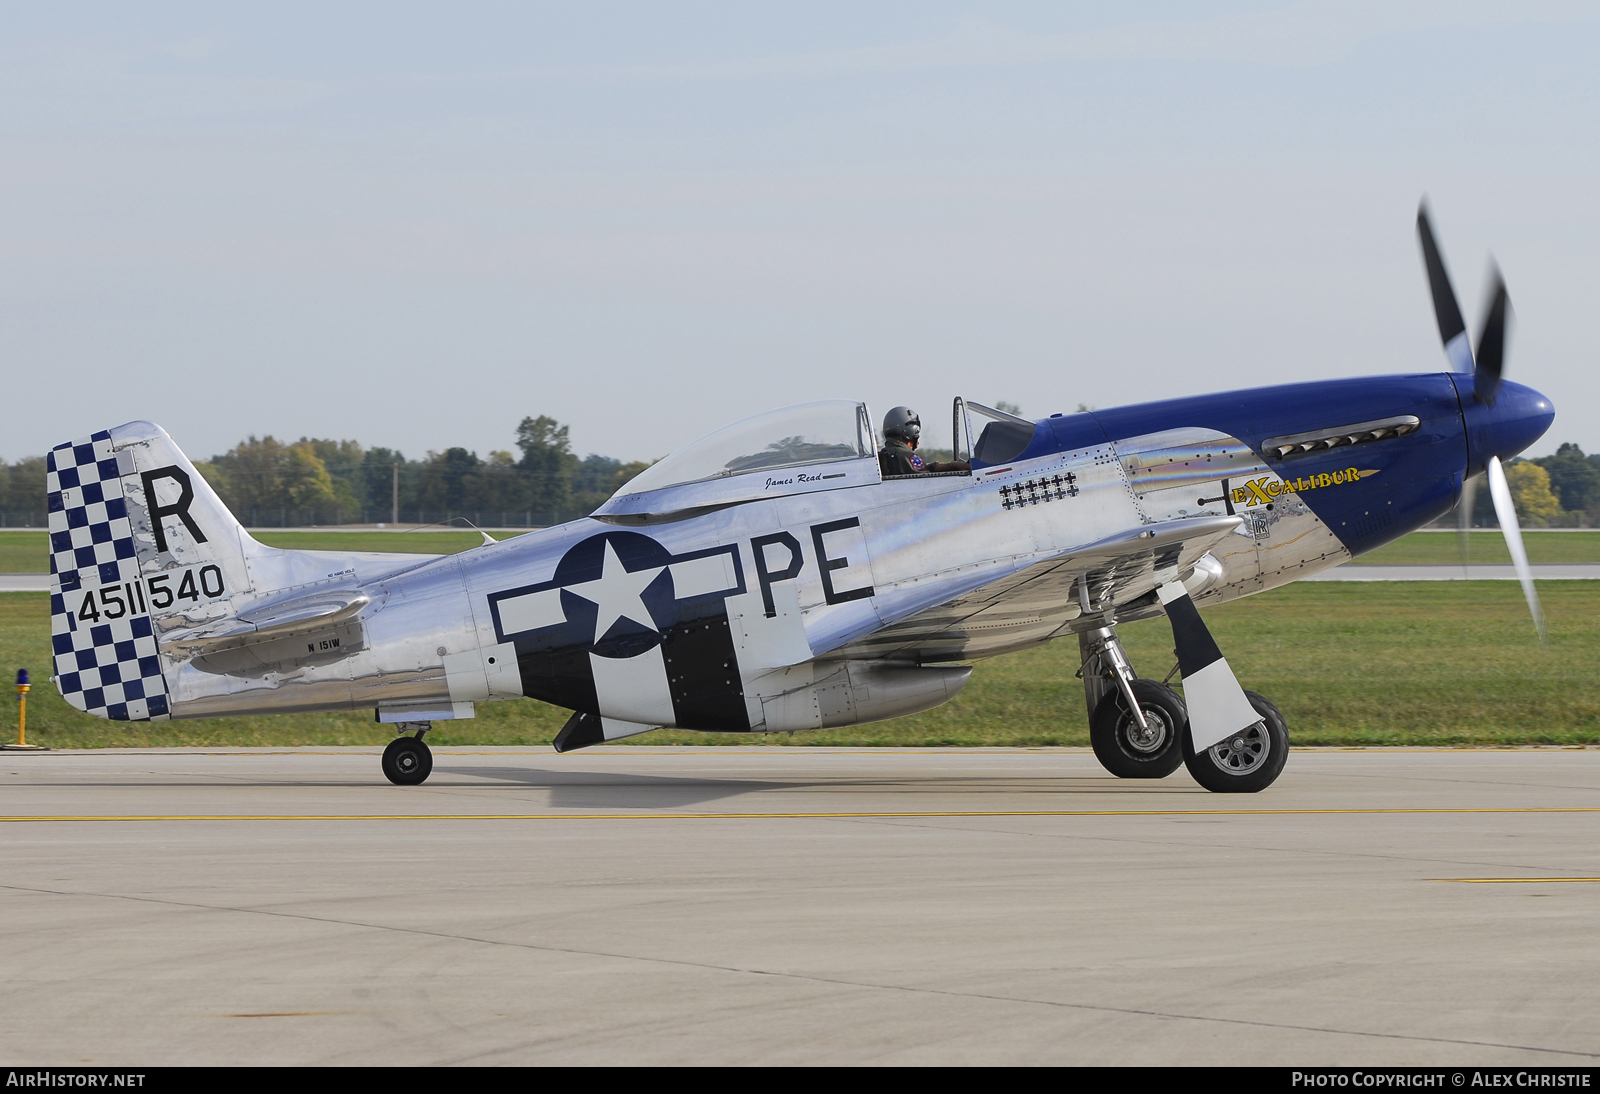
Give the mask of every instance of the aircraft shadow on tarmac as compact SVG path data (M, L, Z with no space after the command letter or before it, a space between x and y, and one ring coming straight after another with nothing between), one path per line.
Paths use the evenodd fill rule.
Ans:
M560 808L656 809L687 806L745 794L798 788L805 784L772 780L688 778L577 771L552 771L543 769L505 766L435 767L430 785L436 785L440 775L499 781L507 789L546 788L550 793L550 806Z
M1136 782L1116 779L1097 771L1090 777L1075 775L1057 778L933 777L907 775L906 779L860 778L777 780L659 776L586 771L565 771L509 766L436 767L429 785L439 789L439 776L464 777L481 786L480 780L495 780L508 790L539 788L549 790L551 807L581 809L659 809L690 806L732 797L766 792L801 791L849 798L859 793L907 795L907 807L916 808L916 799L930 795L962 797L1050 795L1117 792L1120 796L1206 792L1188 781ZM839 801L838 809L851 809L849 801Z

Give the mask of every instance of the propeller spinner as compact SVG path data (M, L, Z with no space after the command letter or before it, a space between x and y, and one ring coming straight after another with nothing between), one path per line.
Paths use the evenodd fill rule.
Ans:
M1508 385L1517 395L1496 414L1495 409L1500 393L1510 309L1508 294L1498 268L1491 266L1492 283L1475 354L1468 342L1465 324L1433 232L1425 200L1418 208L1417 226L1441 337L1452 371L1471 374L1474 406L1468 416L1469 466L1481 459L1497 517L1542 644L1547 641L1547 631L1507 480L1496 448L1504 447L1512 455L1541 434L1549 419L1549 402L1535 392L1516 384ZM1466 566L1467 536L1475 496L1476 476L1465 477L1460 503L1462 565ZM1520 425L1535 420L1542 422L1530 437Z

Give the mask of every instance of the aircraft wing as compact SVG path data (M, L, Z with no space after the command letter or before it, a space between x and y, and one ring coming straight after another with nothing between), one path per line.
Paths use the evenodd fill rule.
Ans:
M1147 598L1154 605L1156 585L1190 571L1206 552L1244 524L1239 516L1210 516L1175 520L1137 527L1089 544L1074 547L928 607L829 654L830 658L911 660L933 662L983 657L1034 645L1065 632L1082 613L1085 598L1094 614L1113 607L1125 612Z

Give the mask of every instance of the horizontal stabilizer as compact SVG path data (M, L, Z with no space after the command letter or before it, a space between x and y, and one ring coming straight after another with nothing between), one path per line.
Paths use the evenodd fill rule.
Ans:
M332 596L326 594L259 607L210 625L195 628L165 636L162 641L163 648L176 656L201 657L229 650L327 630L358 615L371 601L365 594L346 593Z

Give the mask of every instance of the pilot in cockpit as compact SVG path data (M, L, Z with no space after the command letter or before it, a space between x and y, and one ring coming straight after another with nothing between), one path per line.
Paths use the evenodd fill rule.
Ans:
M884 478L948 471L971 471L968 461L926 462L915 452L919 442L921 427L920 418L916 412L905 406L898 406L888 412L883 423L884 446L879 453L881 471Z

